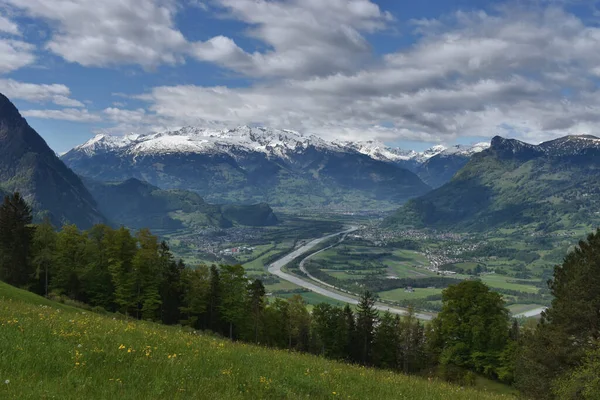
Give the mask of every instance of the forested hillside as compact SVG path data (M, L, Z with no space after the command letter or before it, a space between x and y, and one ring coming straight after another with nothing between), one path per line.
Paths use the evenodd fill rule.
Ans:
M419 198L409 202L387 221L389 226L407 225L475 231L493 230L502 227L518 227L541 231L553 231L583 226L590 229L600 224L599 202L600 184L598 178L600 171L600 139L587 136L569 136L536 146L514 140L494 137L490 149L474 155L467 165L457 173L451 182Z
M276 224L278 220L272 210L267 204L228 206L215 205L206 203L202 197L195 193L183 190L162 190L157 187L133 178L123 182L100 182L84 178L84 183L97 201L101 211L113 223L136 229L146 227L152 229L172 229L214 227L228 228L234 225L263 226Z

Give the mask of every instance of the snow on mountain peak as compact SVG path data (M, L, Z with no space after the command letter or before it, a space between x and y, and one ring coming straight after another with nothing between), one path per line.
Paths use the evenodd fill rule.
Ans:
M436 145L422 152L386 146L384 143L375 140L351 142L347 141L329 141L313 135L307 136L293 130L258 127L242 126L231 129L208 129L189 126L167 131L144 134L131 134L124 136L115 136L100 134L73 149L89 156L104 152L123 152L136 155L186 153L224 153L234 156L240 152L257 152L272 156L285 158L293 152L303 151L310 146L321 149L336 151L357 152L378 160L394 163L408 161L422 163L439 154L445 155L458 154L470 155L490 146L486 143L480 143L473 146L456 145L449 148L442 145Z

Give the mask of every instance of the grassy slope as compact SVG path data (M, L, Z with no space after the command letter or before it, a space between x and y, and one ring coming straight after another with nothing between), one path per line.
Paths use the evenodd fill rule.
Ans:
M343 364L308 355L292 354L190 333L175 327L167 327L145 322L128 322L59 305L9 286L0 282L0 385L0 398L109 399L167 399L186 398L209 399L281 399L285 398L350 399L498 399L503 397L416 378Z

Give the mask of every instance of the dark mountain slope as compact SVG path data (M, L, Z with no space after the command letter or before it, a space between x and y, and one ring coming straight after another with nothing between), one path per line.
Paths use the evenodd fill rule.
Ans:
M180 190L162 190L145 182L133 178L123 182L107 183L84 179L86 185L97 200L101 211L114 223L124 225L131 228L169 229L215 227L226 228L235 225L262 226L272 225L278 222L270 207L265 204L242 206L224 206L208 204L196 193Z
M104 218L97 209L95 201L79 179L54 153L36 131L31 128L8 98L0 93L0 185L5 192L19 191L33 206L37 220L47 215L55 225L67 222L76 224L81 228L85 229L96 223L105 222Z

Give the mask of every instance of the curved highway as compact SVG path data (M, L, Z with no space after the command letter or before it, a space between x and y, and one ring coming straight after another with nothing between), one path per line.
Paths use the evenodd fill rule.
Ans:
M321 295L328 297L335 300L355 305L358 304L358 300L350 295L339 292L331 285L315 279L315 281L328 287L321 286L309 281L287 273L281 270L286 265L295 259L306 253L319 244L333 237L349 234L359 228L352 227L344 231L329 235L313 240L274 262L268 267L268 271L282 279ZM395 314L407 315L407 310L393 307L380 303L376 303L375 308L381 311L388 311ZM416 317L423 320L430 320L434 317L430 314L416 313ZM305 260L315 254L314 253L305 258Z

